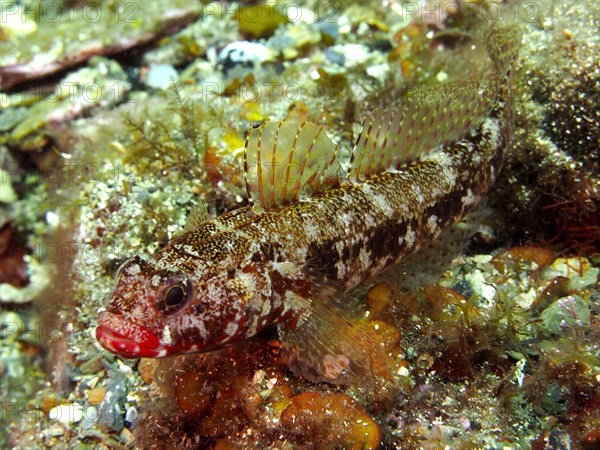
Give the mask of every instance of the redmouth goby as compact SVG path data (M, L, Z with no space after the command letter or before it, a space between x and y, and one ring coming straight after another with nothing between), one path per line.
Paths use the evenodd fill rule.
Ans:
M474 208L498 175L506 155L512 113L511 74L520 38L515 30L495 28L487 34L486 42L493 67L481 80L442 86L439 90L410 96L397 108L375 111L364 122L345 175L339 176L337 150L324 129L310 122L268 121L247 133L244 164L250 205L201 224L179 236L149 258L133 257L118 270L118 282L111 299L99 316L96 338L105 349L124 357L160 357L219 349L251 337L267 327L278 326L285 357L294 370L312 379L343 382L353 376L369 378L373 361L381 356L374 339L364 336L357 340L354 322L360 319L346 292L379 274L436 237Z

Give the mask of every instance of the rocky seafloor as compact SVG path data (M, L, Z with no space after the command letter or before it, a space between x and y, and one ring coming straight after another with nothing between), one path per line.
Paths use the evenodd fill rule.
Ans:
M600 449L600 292L598 288L600 218L600 7L594 0L359 2L243 2L2 0L0 4L0 406L0 448L241 448L389 448ZM309 382L290 371L281 360L276 333L267 333L223 351L158 360L124 360L103 350L93 338L98 312L110 297L119 265L133 254L151 254L183 230L187 222L213 217L246 204L241 159L247 129L267 119L310 120L324 126L343 156L349 154L365 113L419 87L433 89L476 72L487 60L480 44L483 29L492 21L519 27L523 35L515 79L516 112L510 152L502 173L485 200L485 211L467 239L447 258L432 250L407 259L401 268L360 288L354 295L366 306L369 321L384 330L381 343L394 357L394 381L378 389Z

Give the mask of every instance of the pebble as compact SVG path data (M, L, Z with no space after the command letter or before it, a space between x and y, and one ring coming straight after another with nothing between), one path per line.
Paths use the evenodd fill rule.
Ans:
M557 300L544 310L540 315L545 328L551 333L559 335L568 329L587 328L590 326L590 312L588 303L581 297L575 294Z
M111 376L107 385L106 394L103 399L98 408L98 423L101 427L109 429L116 432L120 432L124 426L124 422L122 414L123 408L123 404L127 394L127 389L128 382L125 376L121 374L111 370Z
M345 66L350 69L360 66L364 64L369 60L370 54L368 47L364 45L360 44L346 44L342 45L336 45L332 47L332 50L344 56Z
M103 400L106 394L106 388L104 387L98 387L86 391L89 403L93 405L97 405L101 403Z
M151 67L146 76L145 84L149 87L157 89L167 89L171 87L173 83L178 81L179 77L177 70L172 66L168 64L158 64Z
M97 408L93 406L89 406L86 410L81 425L82 429L86 430L91 428L94 427L97 422L98 418L98 413Z
M327 59L327 60L335 64L343 67L345 63L345 58L344 54L330 48L329 48L325 50L325 55Z
M378 80L384 80L389 72L391 67L386 63L371 65L366 68L366 74Z
M79 422L83 417L83 410L82 406L77 403L70 404L63 404L52 408L49 412L49 419L52 420L58 421L64 424L70 424Z
M49 438L58 437L64 435L65 430L62 426L58 425L54 425L44 429L42 432L44 436L44 437Z
M483 272L476 270L473 272L465 275L465 281L469 283L473 290L473 292L489 302L493 300L496 295L496 291L495 287L488 283Z
M138 412L136 408L132 406L129 406L126 411L125 418L126 421L130 424L130 428L133 429L137 428L138 420Z
M569 282L567 286L570 290L581 289L590 286L596 283L600 269L592 266L586 258L557 258L552 264L543 271L542 278L546 280L552 279L558 276L562 276L568 278Z
M325 21L320 21L316 23L316 27L324 34L328 35L331 39L335 41L339 36L339 28L337 22Z
M268 60L271 54L270 49L261 43L246 41L237 41L229 44L220 51L217 58L217 63L223 66L224 71L228 71L236 66L251 67Z
M473 289L469 282L467 280L463 279L462 279L452 286L453 291L454 290L463 296L468 299L472 297L474 293Z

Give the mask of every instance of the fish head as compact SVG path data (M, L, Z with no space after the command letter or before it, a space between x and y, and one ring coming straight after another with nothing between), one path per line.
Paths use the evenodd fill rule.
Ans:
M251 312L248 303L252 296L242 278L233 275L231 271L213 275L208 279L189 274L175 266L167 267L159 261L152 258L146 259L136 256L127 261L119 270L117 285L105 309L99 315L95 338L107 350L126 358L147 357L162 357L188 353L203 352L225 347L248 337L248 317Z

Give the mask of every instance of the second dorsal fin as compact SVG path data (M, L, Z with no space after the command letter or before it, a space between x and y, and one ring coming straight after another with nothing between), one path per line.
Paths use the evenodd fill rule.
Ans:
M310 194L323 191L339 183L336 154L337 146L329 139L323 127L309 122L297 122L289 120L267 121L257 128L250 129L247 135L244 156L244 167L248 196L253 205L267 210L277 208L298 201L301 194Z
M354 147L348 172L348 180L357 182L390 169L398 168L402 164L411 161L427 154L441 145L452 142L462 137L471 129L480 125L496 103L497 99L490 85L495 81L495 77L489 77L490 82L485 87L474 79L455 83L449 83L430 90L418 91L408 96L400 106L395 108L376 110L365 120L360 134Z

